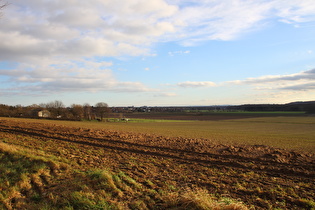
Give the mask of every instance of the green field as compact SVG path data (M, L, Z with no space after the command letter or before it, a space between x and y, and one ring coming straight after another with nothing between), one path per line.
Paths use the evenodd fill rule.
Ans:
M119 131L137 133L144 133L162 136L175 137L200 138L208 139L215 142L233 144L265 145L288 149L301 150L313 152L315 149L315 117L300 116L296 117L280 117L266 117L250 118L215 121L198 121L154 120L132 119L128 122L93 122L86 121L82 122L64 121L54 121L44 120L49 123L60 124L76 127L81 127L93 129L106 129L114 131ZM28 119L17 119L20 120L30 120Z
M233 120L215 121L160 121L152 122L152 121L133 123L111 123L103 124L104 128L107 128L113 130L143 133L147 133L165 136L177 137L178 136L192 138L203 138L218 142L233 144L251 144L266 145L283 148L300 150L315 151L315 117L262 117L260 118L254 118Z

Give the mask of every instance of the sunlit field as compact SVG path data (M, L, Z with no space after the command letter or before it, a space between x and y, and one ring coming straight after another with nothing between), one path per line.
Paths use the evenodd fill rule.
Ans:
M0 202L0 209L203 209L234 209L238 210L253 209L311 209L315 208L314 195L314 149L315 123L313 117L261 117L211 121L191 121L132 119L127 120L109 119L105 122L91 121L67 121L13 118L0 118L0 172Z
M235 144L265 145L288 149L311 151L315 151L315 117L261 117L257 118L252 118L231 120L213 121L201 121L151 120L147 120L131 119L127 122L101 122L85 121L81 122L67 121L62 121L40 120L49 123L78 127L82 127L92 129L106 129L116 131L120 131L136 133L145 133L164 136L175 137L202 138L216 142ZM17 119L15 120L30 121L37 121L39 120L21 119Z

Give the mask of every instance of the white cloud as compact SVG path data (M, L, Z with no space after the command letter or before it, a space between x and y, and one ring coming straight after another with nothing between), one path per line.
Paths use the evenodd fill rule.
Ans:
M258 1L236 1L229 2L223 1L200 1L199 3L195 2L194 6L183 8L180 12L174 19L177 21L181 20L184 24L181 31L176 35L181 38L184 45L190 45L200 41L211 40L230 40L251 29L260 21L264 19L265 14L270 6L269 4L263 4Z
M186 51L178 51L168 52L168 55L171 56L179 55L186 54L190 54L190 51L188 50L184 50Z
M270 82L287 81L291 81L310 80L315 80L315 69L310 69L312 70L303 71L299 73L284 75L269 75L256 78L249 78L243 81L245 83L261 83Z
M177 83L177 86L182 87L212 87L217 85L213 82L207 81L198 81L200 82L192 81L187 81L185 82Z
M0 31L1 41L0 46L1 52L8 52L6 56L1 54L0 59L11 59L17 61L22 57L39 56L54 56L61 55L73 58L83 56L95 56L146 55L150 54L150 47L152 43L160 41L179 41L185 45L190 45L207 40L229 40L234 39L244 33L262 27L264 22L273 18L277 18L281 21L294 24L310 21L315 21L315 8L313 0L303 0L273 1L259 0L255 1L247 0L234 0L229 2L218 0L209 1L205 0L196 1L158 0L145 1L145 0L106 1L98 0L74 2L69 0L43 1L24 1L12 0L6 9Z
M278 0L273 1L263 0L258 0L254 1L248 0L239 0L227 1L215 0L211 1L205 0L193 1L183 1L171 0L171 3L178 4L180 9L176 15L172 17L172 21L176 25L178 29L171 39L176 39L186 46L198 44L200 42L210 40L232 40L237 38L244 34L254 30L258 30L265 27L267 22L276 20L297 26L298 24L306 22L315 21L315 5L313 0L306 0L302 1L298 0L290 0L286 1Z
M158 94L153 95L156 97L173 97L178 95L176 93L166 92L162 92Z
M232 40L249 31L260 28L260 24L275 18L292 25L315 20L315 5L313 0L278 0L274 1L260 0L236 0L230 1L212 0L187 1L171 0L123 0L119 1L101 0L81 1L65 0L45 1L31 0L25 1L11 0L2 17L0 31L0 62L12 62L17 64L16 70L8 69L0 70L1 74L10 80L12 88L16 84L24 90L31 89L38 92L42 89L52 91L102 91L106 90L115 91L151 91L141 83L118 81L107 67L114 65L109 57L130 56L152 56L151 47L155 42L177 41L184 45L193 45L199 42L209 40ZM245 83L273 81L296 81L291 87L297 89L305 84L305 88L313 88L310 79L305 76L307 72L296 75L292 75L264 78L249 79L239 83ZM193 82L187 81L176 85L183 87L206 87L215 86L214 82ZM187 54L191 51L174 51L168 55ZM289 88L291 85L285 83L281 88ZM298 80L293 80L299 76L305 78ZM302 79L309 82L302 84Z
M277 9L277 13L276 15L281 18L281 20L287 23L293 24L312 21L315 21L315 5L313 0L302 0L304 1L296 0L290 0L286 1L275 1L273 4L276 9Z
M174 14L177 10L177 6L169 5L161 0L154 0L150 1L138 0L119 2L94 0L86 2L76 2L68 0L62 2L61 0L40 2L32 0L27 2L13 0L7 8L0 31L1 41L0 46L1 52L7 52L5 57L1 55L0 60L8 59L20 61L21 57L42 56L57 56L61 55L74 58L82 56L86 56L90 57L95 56L145 55L149 53L148 46L162 35L174 31L174 25L165 19Z
M250 78L243 80L231 81L224 83L227 84L246 85L248 84L254 86L256 90L285 90L304 91L311 90L315 89L315 69L311 69L311 70L299 72L299 73L284 75L270 75L254 78Z
M0 61L16 63L16 69L0 69L0 73L6 79L7 85L15 88L1 88L2 93L19 90L26 93L32 91L37 93L44 92L108 91L128 92L133 91L156 91L147 87L140 82L119 81L113 76L112 71L107 68L114 64L109 61L109 57L125 56L152 55L148 47L162 35L174 31L174 25L166 20L178 10L177 6L169 5L162 0L147 1L143 0L136 0L117 2L100 0L84 1L59 0L53 1L37 1L33 0L25 1L12 0L1 21L0 36Z
M299 72L299 73L284 75L268 75L255 78L249 78L242 80L227 81L219 83L215 83L210 81L188 81L175 84L180 87L190 88L207 87L220 87L228 85L249 85L254 86L254 90L285 90L302 91L315 90L315 69L311 69L311 70Z
M33 92L37 94L48 93L75 92L100 92L104 91L119 92L138 92L157 91L147 87L143 84L139 82L126 82L118 81L107 67L112 65L112 62L90 60L86 61L83 60L79 62L68 62L58 63L57 65L49 66L44 64L42 65L33 65L25 63L20 64L17 68L12 70L0 69L0 74L8 78L6 82L12 83L15 88L7 88L2 90L6 92L20 90L21 93ZM54 63L51 61L47 63Z

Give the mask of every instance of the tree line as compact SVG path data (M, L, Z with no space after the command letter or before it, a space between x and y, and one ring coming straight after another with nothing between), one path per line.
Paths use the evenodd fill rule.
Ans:
M296 112L304 112L310 114L314 114L315 112L315 101L307 101L303 102L295 102L284 104L248 104L236 106L231 106L230 108L237 110L246 111L258 111L262 112L266 111L268 112L277 111Z
M315 101L298 102L294 102L286 104L249 104L234 106L192 106L170 107L146 107L148 106L140 107L110 107L104 102L98 102L93 106L87 103L83 104L73 104L69 107L65 106L62 101L57 100L47 103L35 104L28 106L20 106L22 105L11 106L3 104L0 104L0 116L5 117L15 117L38 118L63 119L66 120L97 120L101 121L110 116L123 117L124 113L141 112L181 112L189 110L211 110L234 111L265 112L281 111L292 112L304 112L308 114L315 114Z
M111 111L107 103L103 102L98 102L93 106L87 103L83 104L84 105L78 104L73 104L69 107L66 107L62 101L57 100L47 103L35 104L28 106L23 106L19 105L13 106L2 104L0 104L0 116L5 117L15 117L38 118L62 119L67 120L84 120L82 119L91 120L96 120L103 121L108 115Z

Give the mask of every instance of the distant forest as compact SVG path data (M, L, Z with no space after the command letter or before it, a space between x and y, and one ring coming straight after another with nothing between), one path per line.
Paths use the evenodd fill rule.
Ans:
M237 110L250 111L303 111L307 113L315 113L315 101L309 101L305 102L295 102L284 104L248 104L236 106L231 106L231 108L233 108Z
M149 106L136 107L132 106L126 107L110 107L104 102L100 102L92 106L87 103L82 105L77 104L73 104L69 107L67 107L60 101L55 101L44 104L34 104L30 106L23 106L19 105L13 106L2 104L0 104L0 116L5 117L16 117L37 118L41 118L71 120L97 120L102 121L106 118L111 117L122 118L123 113L140 112L176 112L199 111L216 111L232 112L236 111L257 112L304 112L307 114L315 114L315 101L299 102L295 102L284 104L248 104L240 105L210 106L171 106L165 107L155 106L147 107Z

